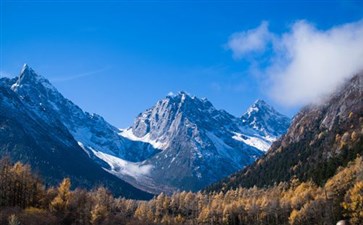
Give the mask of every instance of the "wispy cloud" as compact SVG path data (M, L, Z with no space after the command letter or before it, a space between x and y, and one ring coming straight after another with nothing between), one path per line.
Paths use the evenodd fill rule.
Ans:
M109 67L105 67L105 68L100 69L86 72L69 76L60 77L54 78L51 79L52 82L65 82L74 80L91 76L99 74L106 71L110 69Z
M312 103L318 103L328 96L345 80L356 74L363 69L363 20L352 23L336 26L326 30L320 30L310 23L306 21L298 21L292 25L289 31L279 35L274 33L272 39L264 39L265 44L260 43L258 46L265 46L270 43L274 46L269 65L260 67L267 79L267 90L271 97L280 103L286 106L297 106Z
M272 35L268 29L268 23L264 20L257 28L245 31L235 33L231 35L227 44L226 43L226 48L231 50L234 58L239 59L248 54L262 52L266 49L267 44L271 41Z
M175 94L173 93L175 92L169 91L167 95L168 96L174 96Z

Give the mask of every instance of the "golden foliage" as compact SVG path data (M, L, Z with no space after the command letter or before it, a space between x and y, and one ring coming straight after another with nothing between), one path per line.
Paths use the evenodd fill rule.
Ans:
M359 181L347 192L345 196L345 200L342 204L343 207L345 211L346 216L351 218L351 223L354 224L360 224L363 220L363 181Z
M67 208L69 204L70 194L70 189L71 183L69 178L65 178L59 186L57 190L57 195L52 201L50 204L50 210L53 212L57 212L64 213Z
M344 168L340 168L336 174L321 187L311 182L301 182L296 179L267 188L239 188L222 192L207 193L177 192L170 196L162 193L149 201L140 201L115 198L103 187L90 191L77 189L72 192L70 179L64 179L57 189L51 188L44 192L44 197L30 207L7 212L0 208L0 223L19 222L23 224L62 224L95 225L117 224L138 225L142 224L157 225L199 225L206 224L220 225L265 224L274 225L334 224L344 217L349 219L352 224L359 224L363 219L363 161L361 156ZM7 167L7 171L16 174L21 174L30 168L21 164Z

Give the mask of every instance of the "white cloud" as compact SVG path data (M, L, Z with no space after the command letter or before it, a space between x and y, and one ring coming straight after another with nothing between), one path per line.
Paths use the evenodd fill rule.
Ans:
M275 38L268 40L272 42L274 52L271 56L270 65L262 69L268 78L267 85L267 90L273 99L286 106L299 106L311 103L318 103L328 96L342 83L357 73L363 70L363 20L353 23L336 26L326 30L319 30L313 25L305 21L299 21L293 24L290 31L280 35L274 35Z
M276 53L273 63L268 71L271 81L271 86L270 93L273 98L284 105L291 106L301 105L311 103L318 103L333 92L340 84L363 69L363 21L334 27L328 30L318 30L312 25L304 21L300 21L294 24L290 32L277 39L274 44Z
M252 53L261 52L265 50L266 46L272 38L271 34L268 29L268 23L264 21L257 28L246 31L236 33L232 34L226 46L226 47L232 51L234 58L238 59L248 54Z

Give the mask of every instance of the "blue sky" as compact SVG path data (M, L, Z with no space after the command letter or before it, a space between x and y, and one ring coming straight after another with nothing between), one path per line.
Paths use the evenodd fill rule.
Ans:
M268 26L268 33L281 38L285 34L292 33L292 28L297 21L303 20L318 30L325 31L337 26L362 20L363 16L363 3L359 1L306 1L161 1L38 1L20 1L0 0L1 16L0 71L3 76L17 76L24 63L28 63L35 71L49 79L60 92L87 111L100 114L117 127L128 127L137 115L171 92L177 92L183 90L199 97L207 97L217 108L226 110L236 116L240 116L255 99L262 98L287 115L292 116L302 104L283 104L268 91L266 79L271 68L271 58L276 59L277 55L271 43L265 45L263 53L256 51L244 53L239 57L232 57L236 50L228 47L229 42L235 33L256 29L265 21Z

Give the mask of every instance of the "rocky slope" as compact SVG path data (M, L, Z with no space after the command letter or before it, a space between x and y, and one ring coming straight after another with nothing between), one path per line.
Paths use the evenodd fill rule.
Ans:
M270 133L274 124L265 127L266 123L259 119L263 117L267 118L274 116L277 124L282 124L290 120L278 113L266 104L258 104L263 101L257 101L248 111L258 110L263 116L257 117L255 113L246 114L245 121L235 117L223 110L218 110L206 99L200 99L181 91L178 95L168 96L164 99L157 102L155 106L140 114L131 128L122 131L121 135L133 140L144 141L163 151L140 163L140 165L150 167L149 173L134 180L130 179L121 172L114 172L139 188L155 192L176 190L176 189L196 191L252 163L262 155L279 133L277 132ZM257 128L253 126L252 121L259 123ZM250 119L252 123L245 123ZM289 126L287 122L285 129Z
M304 181L311 179L317 183L322 184L335 173L339 166L344 166L350 161L356 158L357 154L363 155L363 73L360 73L347 82L328 99L323 103L319 105L311 105L304 108L296 115L287 133L280 139L274 143L266 155L250 166L226 179L211 186L208 190L217 190L234 188L240 186L250 187L256 185L260 187L272 185L276 182L287 181L294 177Z

